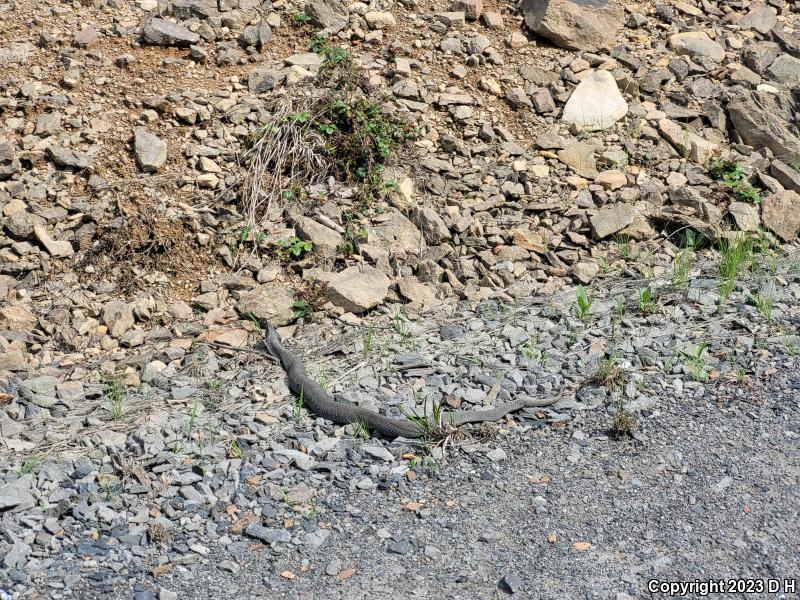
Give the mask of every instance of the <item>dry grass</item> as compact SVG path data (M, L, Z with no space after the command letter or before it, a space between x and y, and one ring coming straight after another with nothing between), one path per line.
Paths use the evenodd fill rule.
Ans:
M247 218L247 224L255 232L263 231L265 222L271 213L273 206L279 206L281 201L305 193L307 186L324 182L331 170L331 165L321 149L325 149L325 140L315 127L322 113L314 109L319 97L310 96L303 98L286 97L277 101L269 121L262 126L255 136L254 144L243 157L248 165L242 185L241 197L242 206Z

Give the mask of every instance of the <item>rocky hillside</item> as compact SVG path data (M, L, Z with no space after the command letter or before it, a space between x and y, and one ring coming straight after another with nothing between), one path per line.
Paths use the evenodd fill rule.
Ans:
M481 350L475 362L496 354L507 367L555 353L566 366L573 345L608 362L616 350L607 335L624 321L608 288L624 281L623 299L646 319L658 314L688 328L668 333L698 354L681 369L661 359L660 368L693 379L707 346L691 322L716 323L709 341L750 318L769 319L760 342L747 337L736 352L775 342L793 357L796 254L786 258L800 231L800 2L541 0L415 0L351 2L336 0L87 0L73 3L0 0L0 516L12 532L0 538L11 580L0 578L0 588L30 593L27 559L54 551L74 494L85 500L125 471L126 494L174 490L153 504L84 505L70 517L76 545L90 522L110 530L131 517L143 528L181 519L216 496L195 470L180 469L200 456L230 465L284 432L292 443L241 476L277 478L269 494L280 496L276 471L289 463L310 469L309 448L323 458L330 439L360 435L357 428L331 430L313 443L291 437L293 407L275 369L267 371L254 346L258 319L267 318L287 337L302 331L312 370L339 392L355 381L365 388L346 399L369 405L373 396L392 398L413 378L411 397L392 402L416 407L420 388L435 387L451 406L491 403L513 387L485 372L463 390L458 379L471 373L464 362L444 357L435 370L415 352L449 341L456 356L462 336L496 325L519 307L534 304L556 329L531 320ZM383 331L402 376L367 370L371 347ZM529 393L572 395L581 371L573 365ZM626 347L632 365L648 369L679 343L650 348ZM263 513L225 514L241 533ZM58 508L42 522L29 516L41 499ZM596 296L605 321L594 330L587 317ZM739 276L749 268L761 274L754 287L742 288ZM468 327L457 316L487 310ZM786 292L773 321L774 289ZM548 423L559 429L569 418L550 413ZM627 323L630 335L649 335L638 323ZM264 543L282 542L284 534L262 533ZM434 372L447 377L430 387L425 379ZM734 377L737 362L730 360L721 372ZM368 455L389 462L382 446ZM513 391L530 381L514 375ZM180 479L181 507L173 502Z

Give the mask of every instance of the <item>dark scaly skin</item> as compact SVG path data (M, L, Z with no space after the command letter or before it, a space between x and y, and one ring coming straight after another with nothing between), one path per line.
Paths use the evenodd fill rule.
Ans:
M269 355L278 361L286 373L289 388L297 396L302 398L303 405L316 415L339 424L363 423L372 431L376 431L387 437L421 438L425 435L427 429L420 424L408 419L386 417L374 411L353 405L337 402L314 381L308 376L302 363L297 357L283 347L281 340L274 328L267 323L265 327L265 344ZM540 407L553 404L557 398L542 400L527 399L508 402L486 411L453 411L444 413L443 419L456 426L466 423L487 422L498 420L510 413L528 407ZM437 424L429 418L430 425Z

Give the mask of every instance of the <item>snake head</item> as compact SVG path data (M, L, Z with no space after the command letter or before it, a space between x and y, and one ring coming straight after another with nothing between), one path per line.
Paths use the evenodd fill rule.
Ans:
M281 357L279 351L283 349L281 339L276 330L272 325L265 321L261 324L264 330L264 342L268 355L277 360Z

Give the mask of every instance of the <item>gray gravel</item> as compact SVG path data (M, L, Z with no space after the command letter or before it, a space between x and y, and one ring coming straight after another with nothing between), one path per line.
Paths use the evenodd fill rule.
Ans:
M126 398L126 409L143 416L128 435L91 416L70 423L79 430L77 445L34 462L5 464L0 485L3 560L0 587L18 597L79 598L217 598L228 597L311 598L442 597L607 598L648 597L648 581L797 577L800 381L797 372L800 277L791 256L773 274L745 275L719 312L713 262L699 262L687 290L676 290L658 278L648 282L659 298L654 314L644 314L637 298L642 281L615 277L588 292L593 303L585 320L576 316L575 291L514 306L491 300L473 306L463 302L448 316L374 318L354 328L331 322L308 323L289 344L305 354L310 370L340 398L390 413L425 408L442 397L448 405L481 406L523 394L560 397L555 406L521 412L505 423L466 427L440 447L424 448L402 440L363 439L363 431L318 420L288 399L280 371L257 354L229 352L201 345L183 357L181 368L167 367L142 383L142 398ZM58 410L77 390L44 374L17 384L12 398L26 410ZM753 298L758 289L773 299L771 321L756 308ZM44 421L28 438L55 436L59 428ZM611 427L623 414L633 426L626 436Z

